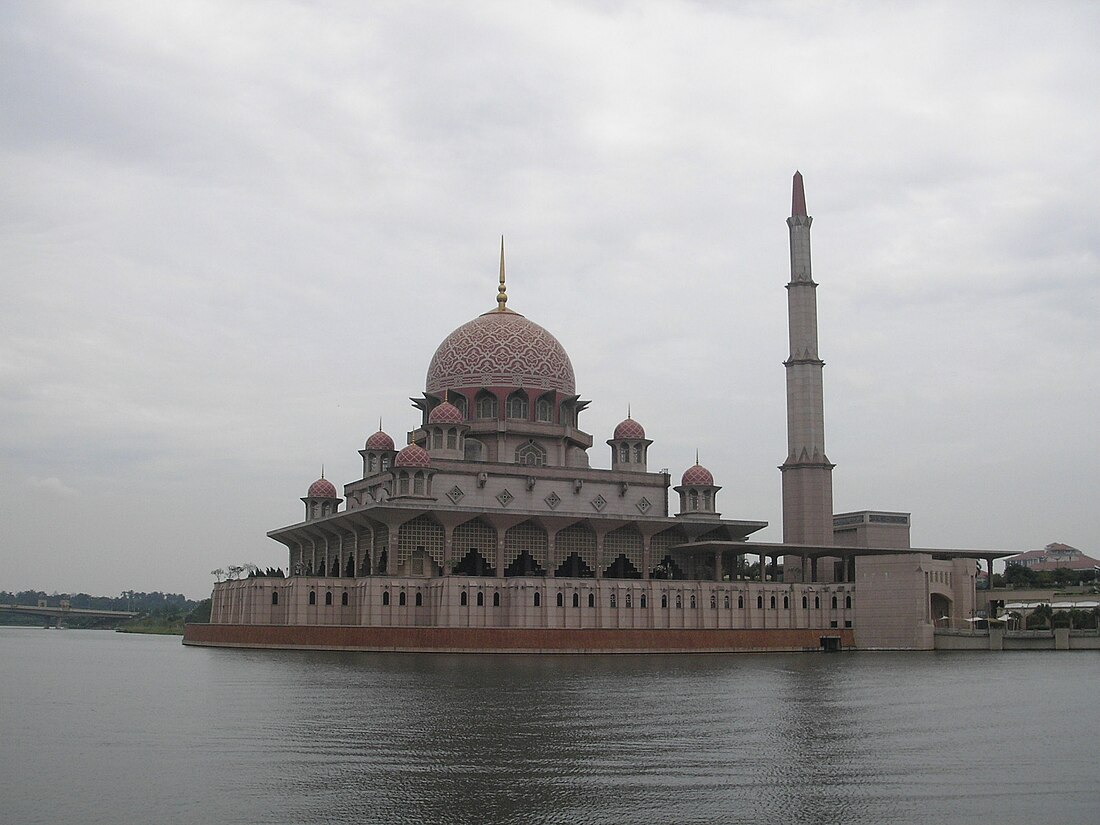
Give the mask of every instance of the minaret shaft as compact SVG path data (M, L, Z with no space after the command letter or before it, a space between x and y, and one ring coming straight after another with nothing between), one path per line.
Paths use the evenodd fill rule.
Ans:
M833 467L825 453L823 389L823 361L819 358L816 292L817 285L812 278L810 239L811 218L806 214L805 199L801 174L795 174L791 217L787 220L790 236L791 279L787 285L790 354L784 364L786 371L788 451L786 461L781 465L783 493L783 542L832 545L832 495L831 472ZM787 557L784 567L784 579L789 581L809 580L809 563L803 564L798 557ZM830 580L832 575L825 574L821 579Z

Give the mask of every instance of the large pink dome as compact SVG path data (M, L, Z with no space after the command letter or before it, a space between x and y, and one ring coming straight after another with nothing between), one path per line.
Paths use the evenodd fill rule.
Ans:
M542 327L519 314L507 309L488 312L454 330L438 347L429 365L426 382L426 392L441 396L447 389L469 389L489 386L559 391L570 396L575 394L575 377L569 357L557 339Z

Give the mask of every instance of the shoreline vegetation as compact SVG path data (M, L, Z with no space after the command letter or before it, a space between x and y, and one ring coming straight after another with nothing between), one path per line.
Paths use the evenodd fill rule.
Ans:
M137 616L131 619L112 617L64 616L63 627L70 629L114 629L118 632L183 636L185 623L207 623L210 616L210 599L192 600L180 594L168 594L157 591L152 592L124 591L117 597L93 596L83 593L72 595L26 590L15 593L0 590L0 604L37 607L43 604L52 608L67 606L75 610L85 609L136 612ZM16 626L43 627L43 618L39 616L0 612L0 626Z

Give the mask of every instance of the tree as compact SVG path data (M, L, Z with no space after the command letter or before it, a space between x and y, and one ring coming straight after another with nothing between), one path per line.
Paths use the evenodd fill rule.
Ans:
M1028 630L1037 629L1047 629L1051 628L1053 613L1050 604L1045 603L1037 606L1027 618L1026 625Z

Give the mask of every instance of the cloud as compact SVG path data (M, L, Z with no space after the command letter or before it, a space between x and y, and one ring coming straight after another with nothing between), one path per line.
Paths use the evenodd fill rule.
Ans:
M79 495L79 491L67 485L56 477L41 478L33 476L27 480L27 486L33 491L61 497L73 497Z

